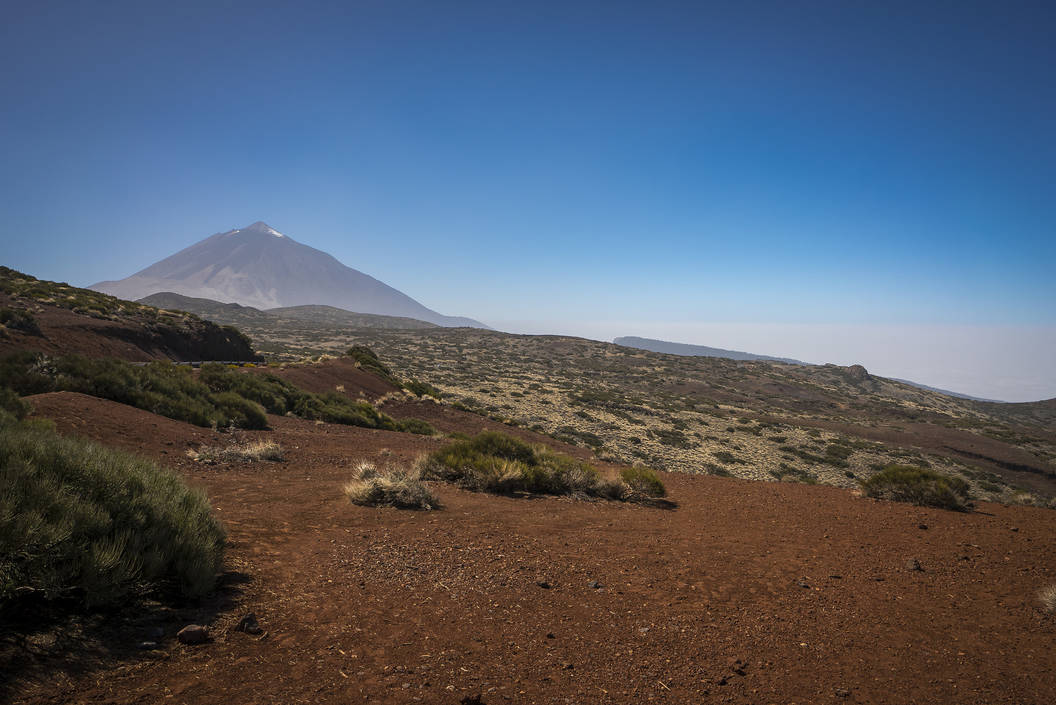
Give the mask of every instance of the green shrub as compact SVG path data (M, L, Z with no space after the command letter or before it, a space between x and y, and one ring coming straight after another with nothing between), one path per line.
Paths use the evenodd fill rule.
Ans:
M656 472L649 468L638 466L622 469L620 473L621 480L634 492L649 497L657 498L666 496L666 488Z
M434 386L430 384L416 380L410 380L403 386L409 391L419 397L430 396L438 400L443 398L442 392Z
M115 603L135 588L165 584L178 585L187 596L198 596L211 589L222 560L224 533L201 492L189 489L179 476L143 459L79 439L62 437L51 431L9 423L0 428L0 548L0 606L26 591L52 598L77 595L90 605Z
M533 447L517 439L495 432L484 432L472 438L459 440L431 454L425 461L424 474L425 478L451 482L467 490L509 494L521 492L558 495L581 495L604 498L633 500L639 498L627 485L602 479L597 470L589 464L566 455L555 453L542 446Z
M383 364L374 352L369 347L357 345L350 348L346 354L354 359L362 369L369 372L398 387L402 386L399 381L389 368Z
M899 465L890 465L861 483L864 492L867 496L911 503L920 505L967 512L970 508L968 483L959 478L943 475L934 471L911 466Z
M435 430L430 424L423 420L414 418L407 418L396 421L398 431L422 435L430 436L435 434Z
M248 429L264 429L268 427L266 413L260 405L233 392L223 392L213 396L212 400L217 409L230 424L239 428Z
M22 331L34 335L42 335L39 326L35 318L31 312L22 309L0 308L0 327L5 328Z
M29 403L24 400L14 391L7 387L0 387L0 408L18 420L25 418L31 410Z

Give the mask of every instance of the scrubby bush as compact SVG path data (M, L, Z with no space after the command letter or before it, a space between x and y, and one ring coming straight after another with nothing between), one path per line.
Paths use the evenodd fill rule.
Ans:
M438 400L442 399L442 392L437 388L430 384L416 380L409 380L404 386L407 390L419 397L430 396Z
M616 499L633 499L644 494L633 490L628 484L603 479L595 468L589 464L566 455L555 453L542 446L533 447L517 439L495 432L484 432L472 438L459 440L431 454L425 462L425 478L451 482L467 490L509 494L522 492L558 495L580 495Z
M666 488L656 472L652 469L640 466L621 469L620 477L631 491L649 497L658 498L666 496Z
M861 483L864 493L871 497L912 503L918 505L961 511L969 511L971 507L968 483L959 478L944 475L927 469L903 465L890 465Z
M7 387L0 387L0 408L9 414L17 420L23 419L31 410L30 405L24 400L14 391Z
M398 387L402 386L399 381L390 369L382 363L375 353L369 347L357 345L350 348L346 354L357 362L361 369L365 370Z
M407 418L396 421L398 431L422 435L430 436L435 434L435 429L427 422L423 420L415 418Z
M260 441L246 444L235 444L225 447L203 446L196 450L188 450L187 454L193 461L211 464L225 462L248 462L269 461L276 462L284 460L284 454L280 445L272 441Z
M363 506L389 506L398 508L427 510L440 508L440 504L422 481L420 469L416 466L409 468L392 468L380 471L373 463L362 462L356 467L352 480L345 486L344 491L352 503Z
M34 335L40 335L41 333L38 323L32 313L22 309L0 308L0 328L5 328L20 331Z
M179 476L149 461L83 440L63 437L50 430L9 422L0 427L0 547L0 606L27 592L50 598L79 597L90 605L114 603L134 589L165 584L177 585L187 596L198 596L211 589L222 560L224 533L201 492L188 488Z

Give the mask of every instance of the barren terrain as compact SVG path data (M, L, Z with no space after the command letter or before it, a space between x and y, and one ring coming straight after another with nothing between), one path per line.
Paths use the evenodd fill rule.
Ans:
M868 500L841 489L672 474L663 477L678 508L667 510L603 502L495 497L436 487L445 508L427 513L354 507L340 491L356 461L403 462L443 440L272 417L273 430L239 435L276 439L287 451L286 462L199 466L183 455L186 448L228 440L204 430L92 397L62 393L32 398L38 415L55 419L60 429L136 450L178 468L208 492L230 535L229 573L216 601L136 618L126 613L84 633L74 655L50 655L47 639L8 667L24 676L11 694L15 702L153 702L171 698L183 703L451 702L482 693L482 702L875 702L1047 703L1056 698L1056 622L1040 611L1037 591L1056 580L1056 514L1048 510L987 504L969 515ZM213 616L211 643L182 647L171 637L184 622ZM468 431L492 422L425 402L429 409ZM260 637L230 630L245 612L254 611L267 633ZM155 650L135 650L159 626L164 634Z

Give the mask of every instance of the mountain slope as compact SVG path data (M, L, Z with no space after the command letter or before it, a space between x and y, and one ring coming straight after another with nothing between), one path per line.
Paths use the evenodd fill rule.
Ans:
M137 300L158 292L170 292L228 303L236 303L262 309L308 305L326 305L355 312L413 318L448 327L488 327L472 319L442 315L426 307L405 294L370 276L344 265L329 254L295 241L262 222L257 222L247 227L213 235L122 280L98 282L89 288L126 299Z
M249 306L222 303L208 299L185 296L171 292L161 292L142 298L137 302L162 309L184 311L192 313L217 323L251 328L255 326L278 326L285 321L296 321L324 326L328 329L342 327L353 329L424 329L440 327L436 324L411 318L359 313L324 305L307 305L270 309L263 311Z
M161 311L151 306L122 300L94 291L73 287L68 284L41 280L6 267L0 267L0 320L8 319L0 327L0 356L19 351L34 351L54 355L77 354L93 357L114 357L134 361L165 359L181 361L217 360L234 361L258 360L250 340L236 329L200 318L192 313Z
M689 356L715 357L735 360L752 361L768 361L802 365L811 364L794 359L775 357L750 353L689 344L671 342L632 336L614 338L613 344L660 353Z

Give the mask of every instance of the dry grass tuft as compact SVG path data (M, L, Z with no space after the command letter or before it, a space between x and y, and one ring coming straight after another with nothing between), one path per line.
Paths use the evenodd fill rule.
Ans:
M356 466L352 480L346 484L344 491L352 503L363 506L388 506L405 509L418 509L427 510L440 508L440 504L421 480L421 463L415 463L411 468L388 468L380 471L373 463L363 461Z
M1056 612L1056 585L1051 585L1041 591L1039 598L1045 611L1051 613Z
M203 446L196 450L188 450L187 455L194 461L209 464L239 462L282 461L285 457L280 445L272 441L259 441L245 444L234 444L224 448L209 446Z

